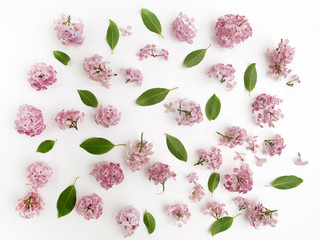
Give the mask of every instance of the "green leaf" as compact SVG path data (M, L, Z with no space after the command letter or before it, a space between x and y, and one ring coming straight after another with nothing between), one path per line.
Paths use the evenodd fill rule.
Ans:
M151 213L150 213L146 211L143 218L144 223L148 231L148 234L152 234L154 232L156 225L155 219L154 218Z
M303 181L304 180L300 178L292 175L288 176L282 176L275 179L271 185L272 186L278 189L289 189L294 188L301 184Z
M112 53L118 42L119 38L119 31L117 26L113 21L109 19L110 24L107 30L107 34L106 38L109 45L112 50Z
M244 76L244 81L245 87L249 92L249 96L251 92L255 87L257 80L257 74L256 67L256 63L252 63L246 70Z
M78 93L83 103L88 106L92 107L96 107L98 106L98 102L97 99L94 94L89 91L85 90L77 90Z
M49 152L53 147L55 143L57 140L56 141L52 140L46 140L41 143L40 144L37 149L36 152L45 153Z
M70 60L70 58L66 53L59 51L53 51L54 57L63 64L66 65L67 65Z
M163 38L164 38L161 33L162 31L161 25L160 22L155 14L148 10L144 8L142 8L141 11L141 16L144 24L150 31L158 34Z
M210 175L208 182L208 187L209 191L213 194L214 191L217 187L220 181L220 175L218 173L214 173Z
M75 186L74 186L78 178L78 176L75 180L73 185L71 185L64 190L60 195L58 199L57 204L58 218L62 217L70 213L73 209L76 203L76 190Z
M80 145L81 148L92 154L98 155L106 153L116 146L125 146L125 144L121 144L115 145L106 139L93 137L86 140L82 143Z
M214 94L207 102L205 108L206 115L209 121L214 120L218 117L221 109L221 102L219 98Z
M235 218L231 217L227 216L228 217L222 217L215 221L211 227L211 232L212 236L213 236L221 232L223 232L230 228L232 226L233 220Z
M198 64L202 61L205 56L207 50L211 45L211 44L205 49L200 49L192 52L187 55L184 60L184 65L188 68L192 67Z
M178 159L186 162L188 157L186 150L184 146L179 139L176 138L168 134L166 134L166 140L167 146L170 152Z
M148 106L156 104L162 101L163 101L170 91L177 89L179 87L177 87L172 89L160 88L153 88L146 91L140 95L136 101L137 104L141 106Z

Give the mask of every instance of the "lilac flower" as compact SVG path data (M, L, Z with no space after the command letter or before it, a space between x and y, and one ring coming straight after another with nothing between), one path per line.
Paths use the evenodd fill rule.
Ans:
M165 59L163 60L168 60L168 58L169 52L165 49L157 49L156 45L152 44L147 44L144 48L140 49L139 53L137 53L137 55L139 58L139 60L143 60L149 57L149 56L156 57L162 57Z
M242 197L238 196L233 199L235 204L238 206L239 210L240 211L248 208L249 206L250 204L251 206L251 202L250 202L246 199Z
M297 165L303 166L308 164L308 161L302 161L301 155L302 154L298 153L298 158L296 159L294 163Z
M225 180L226 180L224 184L225 188L231 192L237 192L245 194L247 192L252 190L253 183L252 172L250 169L248 164L244 163L243 163L240 168L234 168L233 170L234 174L231 175L227 174L224 175Z
M189 19L188 17L181 12L180 12L178 16L172 23L172 29L177 39L182 42L184 41L190 44L194 43L192 39L195 37L198 30L196 28L194 24L194 18Z
M57 72L52 66L42 62L43 63L36 63L32 65L30 69L27 73L28 76L29 74L28 82L29 80L30 85L38 91L47 89L48 88L46 87L51 85L57 81Z
M245 129L238 126L234 126L229 128L228 128L227 132L224 135L219 132L216 132L217 134L221 136L219 140L220 141L220 145L227 146L229 146L229 148L233 148L238 145L243 145L247 138L247 132Z
M262 152L263 154L267 154L271 156L271 157L277 154L280 156L282 151L286 146L285 144L284 146L284 140L279 133L275 136L275 138L267 140L264 140L264 143Z
M135 82L137 86L141 86L142 84L143 76L141 72L139 71L141 70L129 68L121 68L123 69L119 69L125 72L125 75L126 83L131 82Z
M35 162L28 166L27 171L30 174L26 177L28 178L30 183L34 189L40 188L44 186L46 184L53 173L52 168L50 167L46 164L45 163L36 161L37 162Z
M143 132L141 135L141 140L138 140L133 143L130 144L130 149L127 154L126 161L127 164L133 172L136 171L141 170L142 166L146 165L150 161L150 157L153 153L152 149L153 145L152 143L149 143L145 140L143 140Z
M248 215L247 215L250 225L256 228L256 229L260 227L258 226L265 225L269 225L273 227L275 227L277 220L275 217L278 215L277 210L270 210L264 207L262 203L259 202L257 205L250 204L248 208Z
M90 79L94 81L100 82L102 85L108 89L110 88L110 81L112 77L113 76L117 76L117 74L113 74L112 70L108 64L110 63L108 62L103 61L103 57L97 54L95 54L95 55L89 58L85 58L83 65L84 69L87 73L88 74Z
M252 113L253 115L256 110L257 114L256 121L260 127L263 127L262 123L263 124L268 124L269 127L274 127L274 126L273 122L277 121L284 117L284 116L279 108L275 109L276 105L279 105L282 101L283 103L282 99L278 98L275 96L273 96L265 94L260 94L256 99L252 105Z
M121 117L121 112L118 112L117 108L113 107L112 105L108 105L108 106L104 108L103 105L100 104L98 108L98 113L94 115L95 122L99 125L101 125L107 128L111 127L109 126L114 126L118 124L119 124Z
M60 18L54 22L55 24L54 30L56 31L58 39L59 39L61 43L68 46L71 45L80 45L83 43L84 39L84 30L83 32L84 25L79 18L79 23L73 23L72 24L70 15L65 15L67 14L62 13Z
M209 169L211 169L214 171L219 169L222 163L221 149L214 147L210 147L212 148L208 151L201 149L199 150L199 154L200 156L199 161L195 164L193 165L203 165L204 161L207 165L208 170Z
M285 84L291 87L293 87L295 82L298 83L300 83L301 82L299 76L295 75L293 75L292 78L293 79L289 81Z
M98 219L102 214L103 210L103 203L102 198L95 193L93 194L88 196L84 196L79 200L75 206L75 208L78 214L82 215L86 220L94 219Z
M133 35L132 34L131 29L132 31L132 26L128 25L130 26L128 26L125 28L120 28L119 31L120 31L122 36L124 37L129 36Z
M116 217L116 222L123 225L125 231L124 232L124 237L126 237L130 236L134 233L135 229L139 227L140 215L139 211L135 208L131 206L128 206L120 211Z
M55 121L57 122L60 129L64 130L68 128L74 128L77 130L78 130L78 126L77 125L78 121L82 122L85 115L84 113L77 110L72 109L70 110L63 110L56 115Z
M14 121L15 128L19 134L25 134L28 136L32 137L36 135L40 135L46 127L44 123L43 116L41 110L38 109L30 105L24 104L26 105L22 105L19 107L19 111L17 114L17 120Z
M194 173L189 174L187 177L189 183L196 183L197 180L199 180L199 177L198 177L196 172L192 172Z
M247 19L243 16L231 14L227 14L226 16L220 17L219 18L215 26L216 34L216 38L220 46L227 48L233 48L235 43L236 45L242 41L242 42L248 38L252 36L252 29Z
M193 188L193 192L192 193L189 197L189 199L193 202L201 201L203 198L205 194L205 190L201 184L196 183Z
M252 151L252 153L256 153L256 149L260 147L258 146L260 145L256 144L258 137L259 136L254 136L250 137L247 137L246 141L248 145L246 148L248 150Z
M225 205L226 204L215 202L209 202L206 209L204 212L205 215L209 214L210 215L217 219L221 218L221 217L229 215L228 214L228 212L224 209Z
M255 154L256 161L256 165L259 167L263 166L263 164L267 162L267 159L265 158L260 158L256 155Z
M91 175L95 177L97 181L100 181L100 186L107 190L115 185L119 184L123 181L124 177L123 171L122 170L120 166L120 164L111 162L110 163L106 161L102 161L102 162L96 164L94 168L90 174Z
M45 204L42 198L38 193L37 191L30 191L22 198L18 200L18 205L17 203L16 209L19 213L21 217L28 219L34 217L35 215L39 215L39 213L43 208Z
M235 76L234 77L235 70L231 64L227 64L227 65L220 63L218 64L212 65L210 69L207 74L208 76L209 77L216 78L222 83L226 82L227 84L227 90L231 90L236 86L237 82L235 80L234 82Z
M247 154L239 152L234 152L236 153L236 157L235 155L234 160L236 160L245 161L245 157L243 157Z
M173 107L174 104L171 102L168 104L164 104L164 106L166 109L165 113L171 112L175 112L175 109Z
M155 185L162 184L163 188L163 193L165 189L165 183L168 179L172 177L173 180L175 180L176 175L174 172L170 171L170 167L169 165L158 162L157 162L154 164L148 169L149 173L149 181L152 180L155 182Z
M186 224L191 215L189 211L188 206L187 204L177 204L169 206L168 211L168 215L175 219L175 223L178 227L182 227L182 223Z

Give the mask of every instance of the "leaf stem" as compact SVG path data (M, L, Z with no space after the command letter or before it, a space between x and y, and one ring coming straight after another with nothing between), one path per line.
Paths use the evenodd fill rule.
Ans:
M78 176L75 180L73 185L75 185L76 182L79 177Z
M118 145L113 145L116 146L126 146L126 144L116 144Z
M242 214L240 213L237 214L237 215L233 217L233 219Z
M211 42L210 44L206 49L206 50L211 46Z
M164 40L164 36L160 33L159 34Z
M174 88L168 90L170 91L180 88L178 87L176 87Z

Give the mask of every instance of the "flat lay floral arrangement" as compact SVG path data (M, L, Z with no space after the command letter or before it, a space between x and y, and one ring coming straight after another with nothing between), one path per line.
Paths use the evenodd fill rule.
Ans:
M268 225L276 227L279 210L245 198L245 194L252 190L254 184L253 177L254 173L246 160L246 154L254 156L256 166L261 167L271 158L276 155L280 156L286 145L285 140L279 133L268 139L262 139L248 132L245 128L238 126L230 126L215 132L220 145L198 150L198 158L185 176L180 176L168 165L161 162L152 162L153 149L152 136L144 136L143 131L137 139L131 139L129 146L99 137L92 137L85 140L80 144L79 149L95 155L105 154L115 148L126 148L127 153L126 158L116 162L100 161L90 171L90 175L107 191L122 183L125 177L121 165L127 165L132 172L144 170L148 172L150 182L161 186L161 193L165 192L166 184L174 184L175 178L185 178L186 184L192 184L193 189L185 203L176 203L166 208L166 214L180 227L187 223L192 214L189 210L188 202L196 203L202 201L206 192L212 195L217 188L223 188L227 191L239 193L233 200L238 210L237 214L230 216L224 203L213 201L209 202L203 214L209 215L214 218L208 225L208 234L214 235L226 231L236 222L239 215L243 215L251 226L257 229L262 226ZM177 98L171 102L165 102L167 95L173 95L179 86L169 89L164 86L147 90L132 100L142 108L155 105L176 122L177 126L191 127L204 121L213 121L218 118L223 104L216 93L208 97L206 105L202 106L192 100ZM29 191L19 199L16 208L21 217L28 219L40 215L45 206L45 201L42 197L40 188L44 187L54 173L51 167L44 162L36 161L27 167ZM131 68L121 68L117 74L112 70L110 62L98 53L91 56L85 56L83 60L83 74L101 86L112 91L112 81L114 77L122 78L124 83L133 84L139 87L143 85L144 78L142 70ZM77 176L72 185L62 189L56 205L58 218L64 217L74 210L86 220L97 219L104 213L103 199L96 193L85 196L77 196ZM246 40L252 36L253 32L248 19L244 16L233 14L227 14L216 19L214 30L216 43L222 48L236 48L238 44L245 44ZM294 59L295 48L291 46L288 39L283 39L280 35L278 45L265 50L269 60L269 77L282 82L289 87L296 87L300 80L298 75L291 73L290 64ZM225 85L227 91L231 91L236 87L244 87L250 94L255 88L258 78L256 63L250 64L243 72L243 82L236 82L235 75L236 69L228 62L212 64L205 77L211 78ZM258 128L276 128L276 123L285 117L280 108L283 101L280 96L276 96L266 93L261 93L252 101L251 112L244 113L252 116ZM154 34L158 34L163 41L162 46L147 44L136 52L137 61L169 61L170 53L164 48L167 37L162 35L162 26L156 14L144 8L141 11L141 23ZM130 237L143 222L146 228L146 233L151 234L157 230L157 216L152 215L152 208L142 213L132 205L122 207L115 217L115 222L123 227L123 237ZM85 40L85 25L81 20L62 13L54 22L53 30L61 43L67 46L80 46ZM95 109L94 122L104 128L111 128L121 122L122 112L112 105L103 106L92 92L78 88L79 99L87 106ZM41 110L34 106L24 104L19 107L14 126L18 133L33 137L41 134L46 128ZM32 87L37 91L50 90L50 86L58 81L57 72L54 67L43 62L32 63L26 78ZM196 20L180 12L170 25L176 41L192 44L195 40L198 33ZM86 117L84 113L74 109L63 109L56 114L54 121L60 130L77 131ZM109 46L111 53L116 55L116 48L120 37L134 37L134 26L124 26L119 28L114 21L109 20L109 26L106 32L106 42ZM188 151L179 137L165 132L167 150L179 161L188 162ZM304 181L296 175L285 175L269 181L265 187L273 187L275 191L291 189L299 186ZM206 48L191 51L181 62L185 68L196 67L204 58L211 45L209 38ZM221 148L232 149L240 146L243 152L235 152L234 158L236 166L232 171L219 173L219 169L225 160L221 152ZM38 144L37 152L41 155L53 150L57 140L49 139ZM206 167L211 173L206 186L200 185L197 168ZM57 50L52 53L56 59L67 67L71 57L66 53ZM301 166L309 164L303 160L301 155L298 151L294 164Z

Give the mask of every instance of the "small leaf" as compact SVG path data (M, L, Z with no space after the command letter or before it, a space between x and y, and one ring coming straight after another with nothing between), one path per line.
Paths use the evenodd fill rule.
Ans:
M98 106L98 102L97 99L94 94L89 91L85 90L77 90L80 97L83 103L88 106L92 107L96 107Z
M70 213L73 209L76 203L76 191L75 186L74 186L78 178L76 178L73 185L71 185L64 190L60 195L58 199L57 204L58 218L62 217Z
M144 24L150 31L158 34L163 38L164 38L161 33L162 31L161 25L160 22L155 14L148 10L144 8L142 8L141 11L141 16Z
M118 42L119 38L119 31L117 26L113 21L109 19L110 24L109 25L107 32L107 34L106 38L109 45L112 50L112 53Z
M211 232L212 236L213 236L221 232L223 232L230 228L232 226L233 220L235 218L231 217L227 216L228 217L222 217L215 221L211 227Z
M170 91L177 89L179 87L177 87L172 89L160 88L153 88L146 91L140 95L136 101L137 104L141 106L148 106L156 104L162 101L163 101Z
M244 77L244 81L245 87L249 92L249 96L251 92L255 87L257 80L256 63L251 63L253 64L249 65L245 72Z
M213 194L214 191L217 187L220 181L220 175L218 173L214 173L210 175L208 182L208 187L209 191Z
M56 141L52 140L46 140L41 143L40 144L37 149L36 152L45 153L49 152L53 147Z
M184 146L179 139L176 138L168 134L166 134L166 140L167 146L170 152L178 159L186 162L188 157L186 150Z
M301 184L303 181L303 179L297 177L292 175L288 176L282 176L275 179L271 185L272 186L278 189L289 189L294 188Z
M154 232L156 225L155 219L154 218L151 213L150 213L146 211L143 218L144 223L148 231L148 234L152 234Z
M98 155L106 153L116 146L125 146L125 144L121 144L115 145L106 139L93 137L86 140L82 143L80 145L81 148L92 154Z
M211 45L211 44L205 49L200 49L192 52L187 55L184 60L184 65L188 68L192 67L198 64L202 61L205 56L207 50Z
M209 121L214 120L218 117L221 109L221 102L219 98L214 94L207 102L205 108L206 115Z
M67 65L70 60L70 58L66 53L59 51L53 51L54 57L63 64L66 65Z

